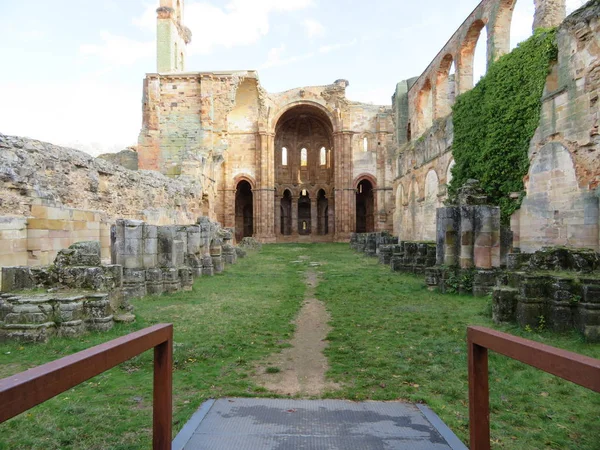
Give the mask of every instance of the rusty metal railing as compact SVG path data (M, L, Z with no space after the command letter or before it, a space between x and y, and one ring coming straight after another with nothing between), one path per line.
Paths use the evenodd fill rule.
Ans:
M488 349L509 357L600 393L600 360L588 357L483 327L472 326L467 328L468 356L470 436L470 450L490 450L489 405L488 358Z
M172 372L173 328L172 324L160 324L130 334L80 352L28 370L7 378L0 380L0 423L5 421L103 372L154 347L153 423L153 449L158 450L170 449L172 437Z

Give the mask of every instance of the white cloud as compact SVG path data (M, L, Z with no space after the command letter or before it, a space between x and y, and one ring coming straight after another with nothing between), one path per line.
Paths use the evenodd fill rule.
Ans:
M114 65L129 65L146 58L153 58L156 51L154 41L145 42L133 40L126 37L115 35L107 31L103 31L99 34L102 40L102 44L82 44L80 47L80 54L85 55L97 56L107 63Z
M390 105L393 92L393 90L388 87L384 87L368 88L364 86L354 87L351 82L346 91L347 97L353 101L358 101L360 102L378 105Z
M325 33L325 27L321 23L314 19L306 19L303 23L306 33L309 38L322 37Z
M137 142L137 136L141 126L140 91L121 84L114 85L99 78L89 78L73 84L64 82L49 83L45 81L25 86L19 83L0 84L0 97L6 108L0 108L1 133L26 136L60 145L78 148L95 156L100 153L120 150ZM25 91L28 98L36 98L36 107L32 108L30 102L22 102Z
M357 39L353 39L352 41L344 43L340 43L328 45L326 45L319 47L319 52L322 53L329 53L343 48L350 47L356 45L358 41Z
M282 57L286 50L285 44L282 44L278 47L272 48L268 53L267 57L267 61L261 66L261 69L267 69L273 67L283 66L311 58L316 54L314 52L310 52L305 54L287 57L286 58Z
M188 48L188 54L209 54L219 47L226 48L251 45L255 43L262 37L268 34L270 27L270 16L277 12L290 12L304 9L312 5L313 0L252 0L232 0L223 7L216 6L214 3L205 1L199 2L190 1L186 3L184 15L184 23L192 32L192 41ZM140 28L150 31L156 30L156 4L147 4L143 14L133 19L133 23Z
M152 32L156 32L157 8L157 2L146 2L144 12L139 16L132 19L133 24L141 29L146 30Z

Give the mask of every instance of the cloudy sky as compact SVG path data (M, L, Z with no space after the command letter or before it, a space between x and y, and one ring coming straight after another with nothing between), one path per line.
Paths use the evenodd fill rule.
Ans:
M478 4L478 0L429 0L413 1L371 0L367 2L332 0L186 0L185 23L193 31L193 40L188 48L187 71L236 70L258 69L262 85L272 93L300 86L328 84L341 77L350 80L347 96L352 100L390 105L396 82L420 74L456 29ZM23 0L12 2L1 0L0 7L3 25L0 29L0 133L26 136L78 148L93 154L119 150L136 143L141 123L142 80L145 74L156 70L155 51L156 0ZM533 0L521 0L517 2L511 34L513 46L530 35L533 15ZM478 45L476 75L484 72L484 45ZM585 0L567 0L568 13L583 4Z

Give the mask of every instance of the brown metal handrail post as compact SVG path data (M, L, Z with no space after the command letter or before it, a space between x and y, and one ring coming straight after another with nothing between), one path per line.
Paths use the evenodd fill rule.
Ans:
M172 376L173 324L159 324L130 334L66 357L48 363L0 380L0 423L5 421L67 390L148 350L154 348L153 418L153 450L171 450L172 428Z
M172 327L171 325L171 338L154 348L154 375L153 398L153 449L171 449L172 433L172 374L173 350Z
M571 352L483 327L467 327L469 393L470 445L471 450L490 450L488 362L488 349L509 357L597 392L600 392L600 360L581 355Z
M471 450L490 450L489 402L488 349L475 344L474 345L468 333L468 365L469 399L469 421Z

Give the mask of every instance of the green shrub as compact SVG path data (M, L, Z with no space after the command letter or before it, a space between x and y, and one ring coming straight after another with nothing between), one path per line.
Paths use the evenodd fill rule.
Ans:
M449 187L449 195L451 200L456 198L457 191L468 178L478 179L492 203L500 206L504 223L508 221L512 213L521 206L523 194L517 199L508 198L511 192L524 192L523 180L529 169L528 147L540 120L541 100L546 79L552 62L557 59L556 30L539 30L529 39L521 44L509 54L505 55L491 65L487 73L473 89L459 96L453 108L454 134L453 154L456 164L452 170L453 177Z

